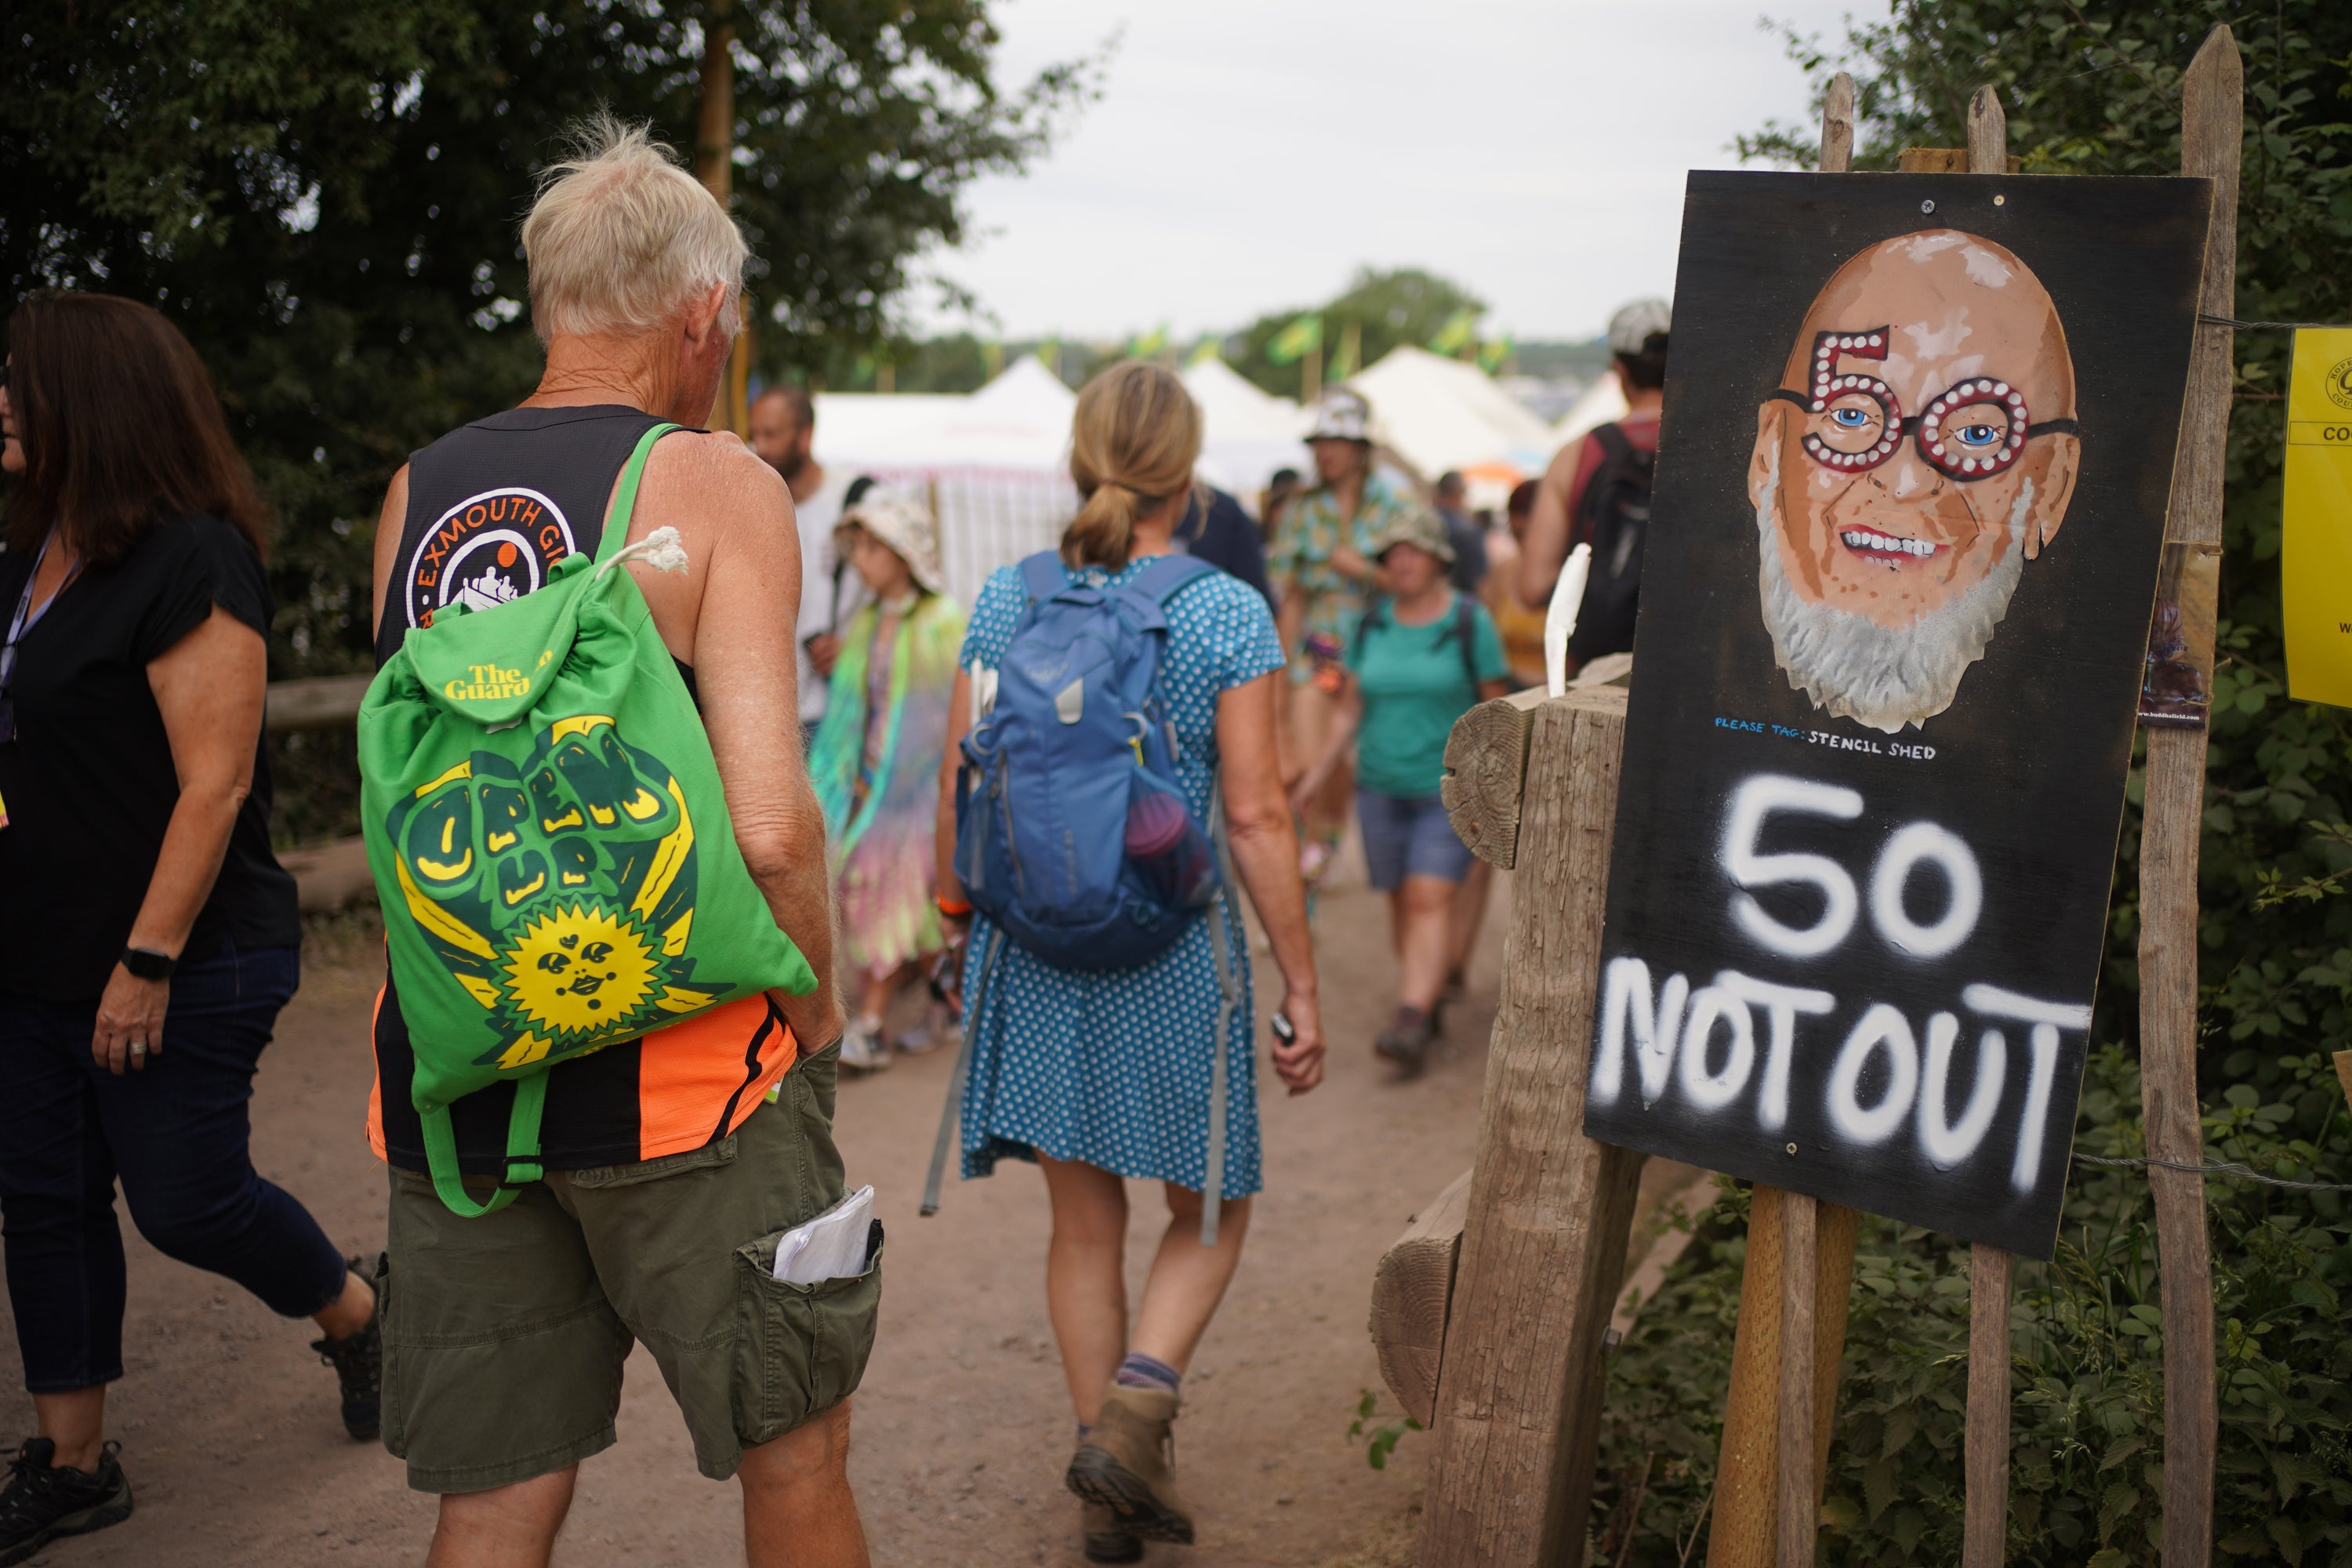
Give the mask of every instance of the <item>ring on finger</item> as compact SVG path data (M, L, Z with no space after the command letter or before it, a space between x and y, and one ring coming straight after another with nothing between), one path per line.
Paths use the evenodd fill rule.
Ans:
M144 1041L133 1040L128 1043L129 1053L134 1057L142 1058L148 1054L149 1047Z

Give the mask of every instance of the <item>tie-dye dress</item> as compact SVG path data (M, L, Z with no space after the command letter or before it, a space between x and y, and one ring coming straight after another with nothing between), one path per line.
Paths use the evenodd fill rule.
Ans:
M879 973L939 951L944 945L934 899L934 845L938 787L950 703L966 621L959 605L945 595L924 595L904 614L887 645L877 643L883 611L869 603L848 624L830 680L827 710L811 746L810 771L824 814L835 875L842 949L845 961L860 973Z

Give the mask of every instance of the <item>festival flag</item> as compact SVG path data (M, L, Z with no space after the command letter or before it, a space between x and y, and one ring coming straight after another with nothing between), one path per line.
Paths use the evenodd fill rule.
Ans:
M1129 340L1126 348L1127 357L1144 359L1151 358L1164 352L1168 344L1169 330L1165 321L1147 332L1139 334Z
M1213 333L1202 336L1187 359L1188 365L1197 365L1209 362L1222 360L1222 342L1216 335Z
M1458 354L1475 342L1478 312L1464 309L1452 315L1430 341L1428 346L1432 352L1450 356Z
M1265 352L1268 359L1278 365L1294 363L1309 353L1318 352L1322 344L1322 317L1316 313L1308 313L1298 318L1277 332L1268 344Z
M1330 360L1328 374L1331 381L1338 382L1352 375L1360 368L1361 346L1361 324L1350 320L1343 324L1339 347Z
M1478 348L1476 361L1482 370L1492 375L1510 359L1516 346L1507 333L1501 337L1483 342Z

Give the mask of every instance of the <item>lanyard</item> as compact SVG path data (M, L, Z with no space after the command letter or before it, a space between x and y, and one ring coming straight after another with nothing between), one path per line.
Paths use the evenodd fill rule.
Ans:
M0 643L0 743L15 738L14 702L9 699L21 640L55 604L78 575L83 563L78 559L68 571L63 581L37 612L32 608L32 601L40 571L56 536L54 525L35 555L32 567L10 621L5 643Z

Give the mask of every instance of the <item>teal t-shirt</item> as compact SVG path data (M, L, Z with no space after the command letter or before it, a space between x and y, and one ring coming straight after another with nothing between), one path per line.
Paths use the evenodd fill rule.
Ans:
M1477 682L1507 679L1508 668L1496 628L1484 605L1455 594L1439 616L1426 626L1402 626L1394 619L1393 607L1383 601L1368 611L1360 633L1348 644L1347 663L1360 682L1365 710L1358 741L1358 779L1362 789L1400 799L1430 796L1439 793L1445 746L1454 721L1477 701ZM1460 643L1462 605L1467 604L1472 658L1465 663Z

